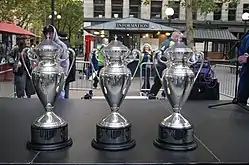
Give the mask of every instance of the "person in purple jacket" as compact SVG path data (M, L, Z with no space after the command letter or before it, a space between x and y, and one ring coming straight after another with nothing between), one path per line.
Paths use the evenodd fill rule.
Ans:
M62 50L63 50L60 58L62 59L66 59L62 62L61 63L61 67L63 67L65 75L66 76L67 76L69 67L69 57L67 45L66 45L60 40L55 27L51 25L44 27L43 32L44 35L46 39L50 39L52 40L62 48ZM65 94L64 87L60 95L60 98L64 99Z

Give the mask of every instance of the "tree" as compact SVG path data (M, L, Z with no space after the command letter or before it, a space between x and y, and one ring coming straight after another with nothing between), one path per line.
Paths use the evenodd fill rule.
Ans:
M51 13L51 0L0 0L0 21L11 21L16 23L17 25L27 29L28 27L32 27L30 30L36 34L41 36L43 26L51 23L48 17ZM75 42L83 23L83 15L84 10L83 5L83 0L55 0L55 11L61 15L60 26L60 30L66 31L71 39L72 42Z
M84 11L83 4L82 0L57 0L55 5L56 11L60 14L62 18L60 22L60 30L65 31L67 32L69 37L72 44L73 45L75 45L78 37L79 31L83 25Z
M185 8L186 18L186 24L187 46L190 46L188 47L193 48L194 44L194 38L193 19L193 11L200 11L201 16L202 15L205 15L211 12L220 10L220 9L217 4L217 2L224 3L228 3L237 4L241 1L239 0L199 0L182 0L182 4ZM143 0L143 4L146 5L150 4L151 2L151 0Z

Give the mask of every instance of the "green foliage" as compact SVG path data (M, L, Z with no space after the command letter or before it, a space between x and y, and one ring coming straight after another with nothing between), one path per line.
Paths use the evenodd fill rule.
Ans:
M51 0L0 0L0 21L15 21L16 24L24 28L32 25L31 31L38 35L41 35L42 29L44 25L50 24L50 19L48 18L51 13ZM55 11L61 15L60 25L60 30L67 32L71 39L72 44L75 44L77 37L79 33L79 29L82 27L84 14L83 1L81 0L55 0ZM58 26L58 21L55 20L55 26Z

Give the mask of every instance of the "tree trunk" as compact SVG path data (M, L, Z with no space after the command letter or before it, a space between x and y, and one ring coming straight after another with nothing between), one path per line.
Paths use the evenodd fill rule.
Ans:
M191 48L195 47L194 46L194 35L193 22L192 7L192 0L186 0L186 4L185 8L186 14L186 29L187 27L186 31L187 30L186 34L187 46Z

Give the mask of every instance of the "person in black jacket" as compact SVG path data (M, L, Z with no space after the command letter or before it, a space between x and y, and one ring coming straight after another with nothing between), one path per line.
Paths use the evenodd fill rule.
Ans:
M166 65L159 62L158 63L155 67L157 67L158 72L159 73L155 75L154 79L154 83L151 88L148 95L147 95L149 99L156 99L156 97L159 91L162 86L160 78L162 75L163 70L166 69ZM168 48L174 45L175 42L182 39L182 35L181 32L173 32L170 38L165 41L162 45L160 49L162 52L163 53ZM167 59L163 56L161 59L161 60L166 61ZM162 95L163 96L165 97L165 94L163 90Z
M8 60L8 63L13 66L14 79L14 83L17 97L19 98L23 98L25 95L26 93L27 98L29 98L36 93L34 89L30 78L24 66L23 60L21 58L21 53L25 48L30 47L30 38L27 36L23 36L18 42L17 46L12 49L10 53L9 52L7 56ZM24 57L25 63L28 69L28 72L31 73L32 69L31 63L28 57L27 56L28 52L27 51L23 53Z
M66 81L64 88L65 92L65 99L69 99L69 92L70 82L74 82L75 81L76 71L76 62L74 62L71 70L70 73L69 73L67 78ZM71 47L68 37L67 39L67 33L63 32L58 32L59 38L60 40L66 44L68 48L72 48ZM71 66L73 59L73 58L72 54L69 54L69 56L70 66Z

